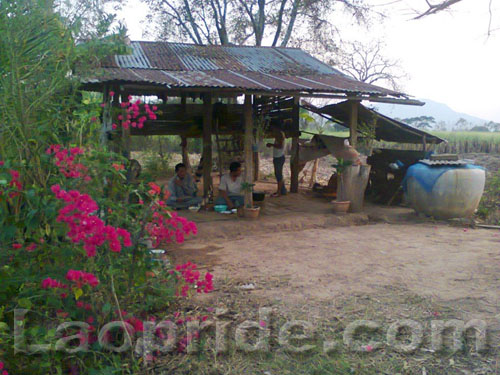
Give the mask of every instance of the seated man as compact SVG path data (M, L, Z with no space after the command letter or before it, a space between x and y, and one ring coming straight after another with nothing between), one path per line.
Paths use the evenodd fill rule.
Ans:
M201 198L196 196L197 192L197 187L191 175L187 171L186 166L182 163L180 163L175 166L175 175L169 180L168 189L171 194L167 201L167 204L172 207L178 209L199 205L201 204Z
M229 167L230 171L229 173L222 176L219 187L219 195L215 202L216 205L222 205L226 204L229 210L230 209L244 205L244 197L241 193L242 186L243 180L242 176L241 163L237 162L232 162Z

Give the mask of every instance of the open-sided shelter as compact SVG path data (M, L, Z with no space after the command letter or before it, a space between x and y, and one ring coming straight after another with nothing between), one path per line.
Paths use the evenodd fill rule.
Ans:
M424 104L410 99L405 94L355 80L297 48L230 46L208 46L162 42L140 42L130 42L130 54L112 56L103 61L100 68L91 76L81 77L86 90L103 92L105 100L109 99L109 91L115 91L112 105L118 109L121 101L129 95L158 96L165 103L159 106L159 115L157 119L147 121L142 129L112 130L115 112L111 111L103 116L103 139L119 138L121 146L127 151L130 136L176 134L185 137L203 137L203 163L204 193L207 194L211 185L212 153L212 134L242 134L244 141L245 179L249 183L253 180L253 158L254 120L259 114L281 124L286 135L292 139L291 192L298 192L298 167L299 103L300 97L344 99L348 101L350 136L351 145L356 146L359 103L363 100L418 105ZM181 97L180 104L168 104L167 97ZM188 103L188 98L201 99L202 103ZM219 103L222 98L234 98L225 104ZM244 96L240 103L233 99Z

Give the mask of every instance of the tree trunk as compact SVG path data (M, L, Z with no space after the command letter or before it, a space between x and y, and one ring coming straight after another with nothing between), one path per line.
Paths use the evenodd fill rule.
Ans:
M358 165L354 166L348 166L343 173L339 176L339 180L337 188L337 201L350 201L350 212L360 212L363 210L364 200L364 196L368 181L371 168L371 165Z
M316 182L317 171L319 163L319 159L315 159L312 170L311 175L310 184L309 182L309 187L311 188L313 187L315 182Z

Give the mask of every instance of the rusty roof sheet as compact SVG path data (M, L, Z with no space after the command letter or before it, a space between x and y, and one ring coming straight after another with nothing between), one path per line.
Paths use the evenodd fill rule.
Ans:
M406 97L404 94L358 81L323 63L312 56L297 48L258 47L238 46L204 46L178 43L158 42L131 42L130 46L132 51L130 55L118 55L104 60L93 76L82 78L83 83L123 82L140 83L164 86L170 88L208 88L243 89L261 91L275 91L341 93L355 93L399 97Z

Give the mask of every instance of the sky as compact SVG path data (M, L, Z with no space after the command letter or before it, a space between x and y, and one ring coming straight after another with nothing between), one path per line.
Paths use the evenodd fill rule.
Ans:
M367 42L368 38L378 38L386 43L386 56L400 60L400 65L409 77L400 81L403 91L417 98L429 99L449 105L452 109L488 120L500 122L500 0L492 0L492 29L499 28L488 37L489 9L490 0L463 0L449 10L417 20L412 20L417 11L425 10L426 0L364 0L383 16L374 18L367 31L354 24L346 17L342 22L342 38ZM144 33L148 26L144 21L148 10L146 5L138 0L129 0L126 9L119 14L127 26L131 40L145 40Z

